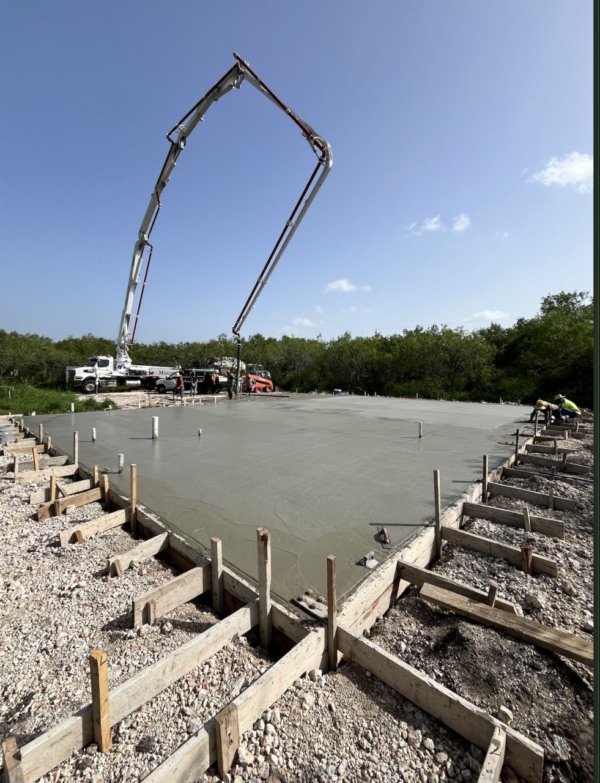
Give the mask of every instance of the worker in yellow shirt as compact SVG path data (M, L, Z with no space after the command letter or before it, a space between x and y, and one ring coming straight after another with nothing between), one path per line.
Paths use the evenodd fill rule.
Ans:
M558 405L560 410L560 414L562 417L577 418L581 416L581 411L576 405L561 394L557 394L555 397L555 401Z

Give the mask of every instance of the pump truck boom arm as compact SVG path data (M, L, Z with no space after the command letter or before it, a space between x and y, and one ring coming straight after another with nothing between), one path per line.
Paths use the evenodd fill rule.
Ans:
M150 239L161 205L161 195L168 182L179 156L185 147L187 139L213 103L234 88L239 89L244 79L287 114L299 128L318 158L318 163L311 177L276 244L233 328L233 332L239 337L240 330L312 202L332 167L332 154L330 145L303 120L277 97L234 51L235 64L167 134L170 148L154 188L135 243L126 296L116 346L117 360L130 362L128 349L133 343L153 249ZM137 314L133 317L133 303L142 268L144 253L148 246L149 252L144 279L138 305ZM294 217L312 184L312 189L294 223ZM131 318L135 318L133 333L130 338ZM320 168L322 172L313 185Z

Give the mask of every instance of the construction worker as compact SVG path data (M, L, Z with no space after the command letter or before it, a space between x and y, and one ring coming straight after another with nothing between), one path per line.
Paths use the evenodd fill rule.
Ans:
M560 410L560 417L577 418L581 416L581 411L576 405L561 394L557 394L554 398L558 405Z
M178 372L176 375L177 380L174 391L174 398L179 395L182 403L183 403L184 395L184 381L182 376Z
M190 379L190 395L191 397L196 396L198 383L196 375L192 375Z
M533 422L536 414L543 413L545 416L545 422L546 426L552 422L554 415L558 419L560 418L559 407L557 405L538 399L530 416L529 422Z
M227 370L227 389L229 400L233 400L233 389L234 379L232 374L230 370Z

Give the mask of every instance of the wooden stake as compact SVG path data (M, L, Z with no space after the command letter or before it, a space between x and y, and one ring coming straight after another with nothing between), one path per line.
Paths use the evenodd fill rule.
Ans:
M531 526L529 510L527 505L523 505L523 509L524 527L526 532L530 533L531 531Z
M567 440L568 440L570 436L569 434L569 430L565 430L564 433L564 439Z
M498 727L495 727L482 767L479 779L479 783L497 783L500 779L501 770L504 764L506 744L506 734L504 730Z
M576 421L575 430L577 432L579 432L579 422L578 420Z
M231 767L238 748L240 739L239 728L238 708L235 703L231 703L215 716L215 723L218 771L221 778L228 772Z
M103 501L108 511L110 506L109 491L109 483L107 474L103 474L102 479L102 495Z
M554 455L557 455L558 453L558 449L557 438L554 438Z
M109 698L107 654L100 650L93 650L89 656L91 680L94 738L100 752L112 751L112 745L110 727Z
M216 538L211 538L212 591L213 605L214 611L221 617L224 613L223 575L222 558L222 543L220 539Z
M52 502L53 503L56 499L56 476L51 476L50 479L50 502Z
M156 621L156 603L155 599L151 599L146 603L147 620L148 625L154 625Z
M6 738L2 744L2 753L4 761L4 773L3 780L7 783L24 783L25 779L21 762L21 755L15 737L11 736Z
M15 480L18 473L18 455L16 454L14 454L14 470Z
M538 412L536 411L534 418L534 437L537 437L538 433Z
M92 486L94 487L98 487L99 485L99 474L98 467L96 464L93 469L93 477L92 482L93 482Z
M46 441L46 453L51 454L51 437L52 436L48 435Z
M38 443L41 444L43 443L43 424L40 423L38 426Z
M488 483L489 463L487 454L483 454L483 467L482 490L482 503L485 504L487 503L488 491L487 487Z
M493 580L490 580L490 584L487 599L487 605L493 608L495 605L496 597L498 586L497 582Z
M550 486L548 496L548 508L551 510L555 509L554 508L554 488Z
M336 557L331 555L327 557L327 592L328 614L328 623L327 628L328 646L329 668L330 672L336 671L337 667L337 605L336 582Z
M79 465L78 437L78 433L76 430L73 434L73 460L74 464Z
M520 431L518 428L516 431L515 452L515 459L514 464L517 465L519 460L519 445Z
M136 464L131 464L131 528L132 532L137 532L137 511L136 507L137 503L137 468Z
M566 472L566 466L568 455L568 453L563 453L562 458L561 472Z
M37 450L34 448L32 449L34 466L35 471L39 471L39 459Z
M269 650L271 644L272 632L271 601L270 591L271 571L270 532L263 528L257 528L258 563L259 602L260 606L260 633L261 645L265 650Z
M526 545L521 547L521 561L522 569L525 574L532 574L533 570L532 565L533 552L531 546Z
M434 493L435 515L435 541L436 557L440 559L442 552L441 525L441 504L440 481L440 472L436 468L434 471Z

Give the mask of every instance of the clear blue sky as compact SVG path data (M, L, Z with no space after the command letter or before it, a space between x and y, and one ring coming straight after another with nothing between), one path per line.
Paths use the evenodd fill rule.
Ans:
M60 337L89 333L116 338L134 242L154 184L169 146L164 135L232 65L235 49L266 83L332 144L334 167L244 329L245 334L325 336L384 333L438 323L472 328L532 316L546 293L592 289L592 2L543 0L366 3L349 0L312 4L262 0L256 2L61 1L44 3L25 1L3 5L0 56L2 79L0 231L3 289L0 328ZM231 328L316 160L297 128L247 83L213 105L190 139L163 195L163 207L153 235L155 249L138 332L140 341L205 340Z

